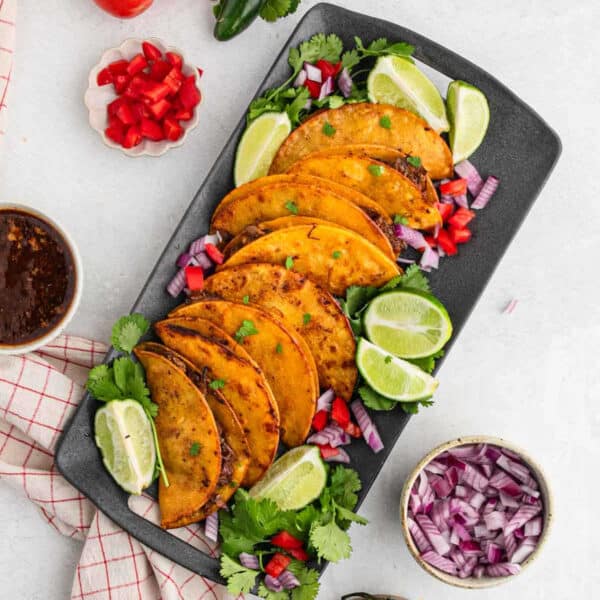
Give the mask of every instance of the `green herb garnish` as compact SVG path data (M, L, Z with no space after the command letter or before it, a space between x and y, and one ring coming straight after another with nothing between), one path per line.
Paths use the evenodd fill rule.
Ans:
M310 313L305 313L303 316L303 324L306 325L309 323L310 323L312 317Z
M322 131L326 136L331 137L335 134L336 130L329 122L326 122L323 126Z
M235 337L236 341L241 342L246 337L252 335L258 334L259 332L255 327L253 321L249 320L243 320L241 325L236 332Z
M249 295L244 295L242 299L243 303L247 305L248 304L249 304L250 299Z
M416 156L408 156L406 159L407 163L416 168L417 168L421 167L422 163L420 157Z
M381 176L384 172L384 168L382 165L372 164L367 167L368 170L373 176L377 177Z
M332 252L332 256L335 260L339 259L342 255L342 252L338 250L336 250Z
M384 115L384 116L380 118L379 124L381 127L390 130L392 125L390 117L388 115Z
M294 262L293 257L291 256L287 256L285 260L285 268L288 269L288 270L293 268Z
M278 354L282 354L283 350L282 344L281 343L277 343L276 348L276 353Z
M218 390L224 387L226 383L226 381L222 379L214 379L216 380L212 380L209 384L210 389L214 390Z
M408 220L406 216L397 214L393 218L394 224L399 224L406 225L408 224Z
M199 453L201 448L201 444L198 442L193 442L190 448L189 452L190 456L197 456Z
M385 363L388 364L392 362L393 358L391 355L387 355L384 360Z
M298 208L296 204L292 201L290 200L285 203L285 208L290 212L297 216L298 213Z

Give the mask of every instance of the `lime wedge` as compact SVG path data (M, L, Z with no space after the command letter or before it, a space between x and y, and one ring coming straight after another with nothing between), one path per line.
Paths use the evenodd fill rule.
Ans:
M399 358L391 356L389 352L375 345L363 338L359 338L356 357L357 366L362 376L371 388L380 394L393 400L406 402L422 400L431 397L438 386L438 381L413 364Z
M450 145L452 150L454 163L457 163L468 158L478 148L486 134L490 117L488 102L484 94L477 88L463 81L456 80L449 84L447 94L447 108L451 126L449 135Z
M104 465L115 480L125 491L134 494L141 494L142 490L150 485L153 479L156 454L150 423L141 405L133 400L116 400L108 403L97 411L95 417L95 441L102 454Z
M371 102L391 104L408 110L417 114L427 121L432 128L439 132L448 130L449 126L443 99L434 84L420 71L416 65L405 59L395 56L383 56L378 59L367 80L368 95Z
M369 340L389 353L401 358L417 358L429 356L441 350L452 334L452 325L445 307L434 297L423 292L406 290L386 292L375 298L370 304L364 315L363 321L366 334Z
M235 186L238 186L263 176L267 175L269 168L278 149L291 131L291 122L286 112L279 113L269 112L258 117L246 128L238 145L234 171Z
M268 470L263 478L249 490L249 495L256 499L268 498L274 501L281 510L297 510L307 505L318 497L326 484L327 474L317 446L300 446L289 451L280 457Z

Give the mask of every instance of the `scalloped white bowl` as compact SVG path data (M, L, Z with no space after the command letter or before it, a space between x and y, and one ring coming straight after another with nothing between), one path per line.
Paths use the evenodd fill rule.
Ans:
M132 148L125 148L106 137L105 130L108 126L107 105L118 97L112 85L98 86L97 81L97 76L100 71L111 63L122 59L129 60L142 51L142 42L147 41L153 44L163 52L174 52L184 57L183 53L175 47L167 46L160 40L156 38L148 38L142 39L128 38L120 46L110 49L103 53L99 63L91 69L88 79L88 87L84 96L84 101L89 113L89 122L92 128L99 134L106 146L120 150L125 154L132 157L145 156L161 156L170 149L182 145L190 131L196 127L199 121L199 105L195 107L192 120L180 122L185 132L177 141L164 140L156 141L145 139L138 145ZM199 74L196 67L187 64L184 59L182 70L183 74L187 76L194 75L196 85L199 89Z

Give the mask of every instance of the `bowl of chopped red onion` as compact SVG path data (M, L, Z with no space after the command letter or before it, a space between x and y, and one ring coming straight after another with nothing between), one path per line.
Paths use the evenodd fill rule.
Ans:
M552 497L545 477L539 466L521 449L502 439L486 436L470 436L456 439L436 447L421 460L406 481L401 495L400 514L403 533L411 554L426 571L444 582L463 588L483 588L498 585L518 574L536 558L548 534L552 519Z

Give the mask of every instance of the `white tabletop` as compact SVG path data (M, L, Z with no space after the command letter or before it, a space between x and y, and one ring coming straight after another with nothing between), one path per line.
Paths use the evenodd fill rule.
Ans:
M600 247L598 76L600 5L594 0L552 0L485 2L379 0L375 2L354 0L337 3L406 25L450 48L493 73L530 104L557 130L564 144L562 159L494 276L441 372L436 405L410 421L361 510L371 523L365 528L352 527L353 558L328 569L322 581L321 599L359 590L402 594L411 599L460 599L469 594L434 580L413 562L401 537L397 507L403 479L417 460L434 445L463 434L482 433L500 435L528 449L546 470L555 493L556 517L551 537L540 559L522 575L500 588L469 593L479 599L590 599L600 587L599 521L592 506L600 461L600 381L597 362L600 325L596 258ZM276 54L303 12L316 2L303 0L298 14L271 26L259 21L247 32L229 43L217 43L211 35L213 20L207 0L156 0L154 8L133 21L119 21L97 10L90 0L22 0L19 4L16 63L9 103L9 128L0 156L0 201L16 201L36 206L61 220L79 243L87 280L81 306L69 332L107 340L111 323L130 308L154 263ZM88 72L103 50L130 36L155 36L185 50L186 58L205 68L200 124L183 147L157 159L130 159L104 146L88 125L82 99ZM2 598L62 600L68 596L80 546L51 529L27 501L0 483L0 587ZM514 297L520 301L513 315L502 314L503 306Z

